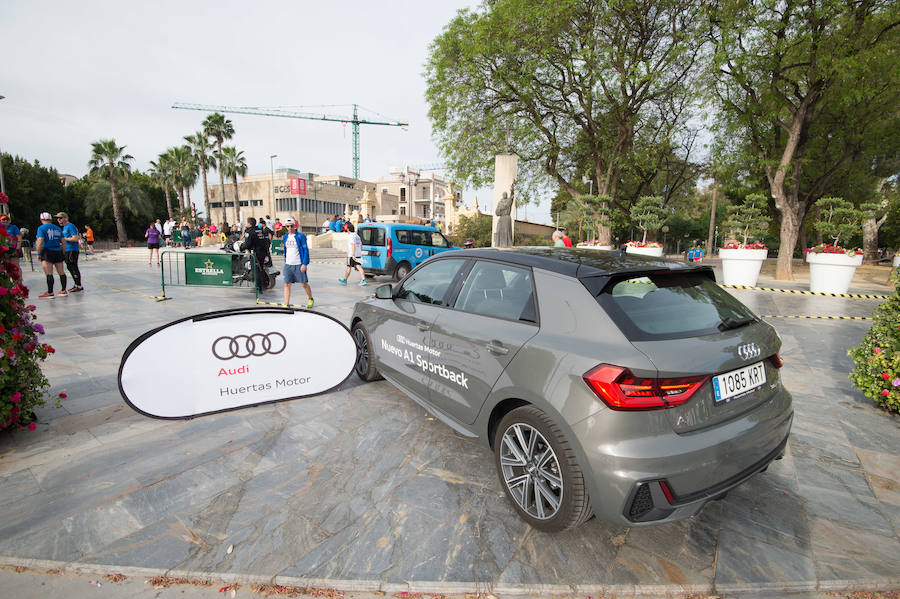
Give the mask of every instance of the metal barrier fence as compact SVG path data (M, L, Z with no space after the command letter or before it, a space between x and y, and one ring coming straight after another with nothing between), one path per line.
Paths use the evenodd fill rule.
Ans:
M161 302L170 298L166 296L166 286L196 287L241 288L248 285L254 290L257 302L259 297L256 278L257 272L257 263L254 254L232 253L221 251L173 249L163 249L160 254L161 268L161 296L154 298Z

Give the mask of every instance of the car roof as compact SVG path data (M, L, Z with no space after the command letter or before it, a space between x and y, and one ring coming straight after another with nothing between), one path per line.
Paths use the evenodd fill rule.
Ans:
M417 230L438 231L437 228L427 225L404 223L380 222L372 222L370 223L363 223L358 225L357 229L365 227L371 227L390 228L401 227L412 230Z
M519 247L501 250L491 248L463 250L463 254L454 253L452 257L469 256L477 258L500 260L520 265L552 271L561 274L578 278L605 276L635 272L672 271L689 271L712 272L711 267L674 260L625 253L624 251L608 251L591 249L544 247Z

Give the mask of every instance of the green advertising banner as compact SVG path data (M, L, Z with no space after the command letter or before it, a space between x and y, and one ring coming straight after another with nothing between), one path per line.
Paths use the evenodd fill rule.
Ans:
M184 253L185 272L185 285L218 286L232 286L232 256L228 254L206 254L188 252Z

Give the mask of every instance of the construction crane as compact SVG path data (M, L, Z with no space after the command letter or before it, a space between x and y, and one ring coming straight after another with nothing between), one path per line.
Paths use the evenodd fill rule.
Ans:
M408 130L408 123L396 121L377 121L358 118L358 104L353 104L353 112L352 117L337 115L295 111L277 107L238 107L213 105L192 104L177 102L172 105L173 109L197 110L208 112L236 113L245 114L337 122L352 124L352 155L353 177L359 179L359 124L373 125L396 126L400 127L404 130Z

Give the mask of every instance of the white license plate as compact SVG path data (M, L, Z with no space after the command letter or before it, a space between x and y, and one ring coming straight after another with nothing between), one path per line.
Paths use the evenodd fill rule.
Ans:
M766 381L766 374L763 361L716 376L712 379L715 398L715 403L721 402L750 391L763 385Z

